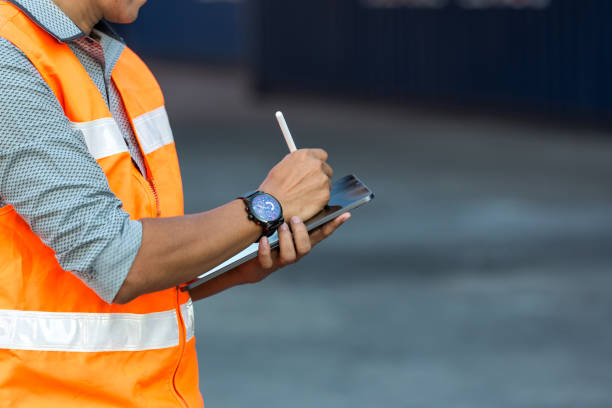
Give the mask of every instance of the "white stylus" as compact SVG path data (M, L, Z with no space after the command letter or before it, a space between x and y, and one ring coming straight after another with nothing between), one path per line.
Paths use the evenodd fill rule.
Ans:
M297 149L291 134L284 117L281 111L277 111L279 112L276 112L276 117L280 126L286 142L291 153L295 152Z

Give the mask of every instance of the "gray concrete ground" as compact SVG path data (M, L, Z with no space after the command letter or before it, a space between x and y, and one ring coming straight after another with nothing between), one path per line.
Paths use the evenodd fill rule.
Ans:
M338 177L354 171L378 194L374 203L356 211L350 223L300 263L274 275L261 284L236 288L196 304L196 328L202 390L207 407L485 407L611 407L612 395L612 137L599 132L468 114L426 111L364 103L335 102L286 96L256 100L247 93L246 77L239 72L157 62L151 64L164 89L182 164L188 212L209 209L257 186L271 166L287 151L272 115L277 108L283 109L298 145L326 147Z

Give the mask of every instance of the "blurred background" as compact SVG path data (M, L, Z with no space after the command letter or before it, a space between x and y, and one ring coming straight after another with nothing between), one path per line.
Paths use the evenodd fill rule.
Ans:
M376 200L354 212L354 218L304 260L256 285L236 288L196 304L196 326L201 388L207 407L522 407L612 407L612 121L612 2L605 0L226 0L149 1L136 24L118 28L127 41L149 63L164 90L183 169L187 212L213 208L260 184L270 168L288 152L273 114L283 109L298 146L327 148L337 177L354 172L378 194Z

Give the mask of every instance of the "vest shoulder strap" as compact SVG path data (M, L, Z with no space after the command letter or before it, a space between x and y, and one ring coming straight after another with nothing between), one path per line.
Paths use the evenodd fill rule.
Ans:
M65 113L71 121L76 122L91 120L91 117L98 118L110 117L110 113L97 89L91 80L85 69L67 45L57 40L31 20L20 10L12 4L3 0L0 4L0 37L4 38L21 50L35 67L53 92L64 109ZM79 104L70 104L66 102L77 95L81 96L90 94L91 98L77 98L88 100Z

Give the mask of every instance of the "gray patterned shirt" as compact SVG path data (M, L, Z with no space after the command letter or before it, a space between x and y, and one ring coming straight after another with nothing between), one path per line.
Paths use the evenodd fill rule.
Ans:
M62 268L72 272L107 302L112 301L125 279L140 246L142 235L141 222L129 220L129 215L120 208L122 204L110 190L105 174L88 151L81 131L73 130L53 92L26 56L6 39L0 37L0 207L10 203L45 243L53 249ZM58 40L66 43L82 64L104 98L127 143L131 156L139 169L144 172L144 162L118 92L111 80L111 73L125 46L120 38L104 23L98 25L89 36L83 33L69 17L50 0L10 0L34 21Z

